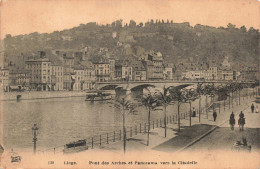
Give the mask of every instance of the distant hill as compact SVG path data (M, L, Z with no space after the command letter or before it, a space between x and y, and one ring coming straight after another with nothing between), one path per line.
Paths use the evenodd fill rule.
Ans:
M40 34L36 32L26 35L13 36L7 35L4 40L5 58L6 64L11 63L22 66L21 61L30 56L37 55L37 51L48 49L60 49L83 50L87 45L93 49L101 47L107 48L110 53L111 51L116 58L124 58L128 55L136 55L136 48L141 47L147 50L151 50L160 51L163 55L164 59L169 62L174 63L179 60L183 60L200 62L204 61L214 60L219 63L223 61L224 56L229 56L230 61L251 65L259 62L259 31L251 27L248 31L244 26L237 28L233 24L228 24L226 28L222 27L218 28L200 25L190 26L189 23L176 23L160 20L137 24L133 21L123 26L121 20L117 20L111 24L105 25L98 25L95 23L82 24L77 27L61 31L57 31L48 34L46 33ZM89 60L95 54L91 54ZM50 56L55 58L55 55Z

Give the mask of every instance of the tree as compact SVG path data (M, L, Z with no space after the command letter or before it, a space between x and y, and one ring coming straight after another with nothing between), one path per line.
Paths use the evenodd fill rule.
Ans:
M230 83L229 86L229 90L230 90L232 94L231 99L232 97L232 109L233 107L233 93L237 90L236 85L236 83Z
M238 92L239 96L239 106L240 104L240 93L243 88L243 85L240 83L236 83L236 88Z
M208 84L210 85L206 85L204 89L204 95L211 97L211 104L213 105L212 108L214 112L214 102L213 104L214 97L217 91L217 90L214 85L215 84ZM207 119L208 117L208 110L207 112Z
M228 23L227 28L230 29L235 29L236 25L234 25L230 23Z
M5 38L11 38L13 36L10 34L6 34Z
M148 111L148 126L147 141L147 146L149 146L149 141L150 127L150 123L151 111L155 109L156 107L160 106L158 101L154 95L153 96L149 90L148 89L149 93L148 95L144 95L143 99L142 97L142 102L144 106L145 106Z
M135 106L136 105L132 103L128 97L129 95L126 96L126 97L119 99L116 100L115 104L114 104L116 108L117 108L121 111L123 123L123 142L124 154L126 151L126 135L125 120L127 115L129 114L133 114Z
M169 89L172 87L165 88L165 87L164 85L163 92L158 92L157 96L158 98L158 100L163 107L164 109L164 117L165 133L165 138L167 135L167 126L166 117L167 119L166 114L166 110L167 106L171 103L172 99L171 95L170 94Z
M139 27L143 27L143 23L141 21L139 24Z
M122 24L123 20L121 19L119 20L117 20L113 22L112 22L111 26L112 24L112 27L118 30L122 28Z
M240 27L240 30L243 32L247 32L247 30L245 26L244 25Z
M190 127L191 125L191 117L192 111L191 113L192 101L193 103L196 99L200 98L199 94L196 90L191 88L192 89L184 89L183 92L184 97L184 101L188 101L186 102L189 103L190 107Z
M136 27L136 22L134 20L130 20L129 27L132 28Z
M180 109L181 103L186 102L187 102L186 98L185 98L183 93L181 89L172 89L170 90L169 90L172 100L177 102L178 114L178 130L180 133Z
M201 109L201 96L204 92L204 91L202 87L202 83L198 83L197 88L197 90L196 88L198 95L199 93L199 121L200 123Z
M228 86L224 86L222 85L218 87L217 90L218 95L222 97L224 101L224 112L225 110L225 101L228 96L229 98L228 90Z

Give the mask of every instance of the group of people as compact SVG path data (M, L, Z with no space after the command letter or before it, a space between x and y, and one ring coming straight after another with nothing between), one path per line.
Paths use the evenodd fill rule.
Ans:
M234 129L235 121L235 116L233 112L232 112L230 116L230 124L232 127L230 128ZM244 113L241 111L239 115L239 126L240 124L241 123L245 124L245 122ZM253 103L251 106L251 110L253 114L254 112L258 113L259 112L258 107L258 106L255 107ZM215 109L213 112L213 118L215 122L217 118L217 113ZM195 108L193 108L192 117L196 117L196 113Z
M251 110L253 114L255 109L255 113L258 113L259 112L257 104L256 106L256 110L254 104L252 104L251 106Z
M239 115L238 125L239 125L241 131L245 130L244 129L245 120L245 116L243 112L241 111ZM232 130L234 130L235 120L235 116L233 112L232 112L230 116L230 120L229 120L231 127Z

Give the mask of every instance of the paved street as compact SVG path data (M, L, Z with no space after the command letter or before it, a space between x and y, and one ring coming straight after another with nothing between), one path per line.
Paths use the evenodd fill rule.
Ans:
M236 116L236 125L234 131L231 130L228 122L225 123L208 135L190 147L185 150L187 150L191 151L196 150L229 150L236 141L242 141L242 137L246 138L248 142L248 144L252 146L252 151L259 151L260 147L260 132L259 123L260 125L259 117L260 115L256 113L251 113L251 111L249 107L244 111L244 112L246 120L245 128L244 132L239 131L239 128L237 124L237 120L238 116ZM260 104L257 104L259 108Z

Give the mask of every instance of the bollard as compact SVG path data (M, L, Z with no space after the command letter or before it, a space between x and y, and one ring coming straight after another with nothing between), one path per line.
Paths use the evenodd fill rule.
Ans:
M137 126L135 124L135 135L137 135Z
M107 134L107 145L108 143L108 132Z
M171 119L171 115L170 118L170 123L172 123Z
M153 130L154 128L154 120L153 122Z
M92 136L92 150L94 145L94 140Z
M101 134L100 136L100 147L101 145Z
M115 142L115 132L114 130L114 135L113 142Z
M166 122L168 125L168 117L166 117Z
M119 140L121 140L121 129L119 132Z
M132 137L132 127L130 127L130 137Z

